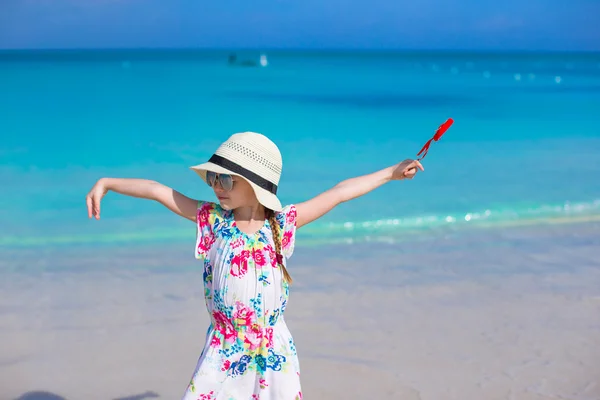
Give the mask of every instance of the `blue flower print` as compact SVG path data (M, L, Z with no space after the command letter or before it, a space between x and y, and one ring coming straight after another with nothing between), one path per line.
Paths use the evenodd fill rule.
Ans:
M279 309L277 309L273 311L273 312L269 317L269 324L270 326L274 326L279 316Z
M216 234L222 237L227 239L233 237L233 231L230 227L228 223L226 221L217 219L215 222L214 226L214 230Z
M262 294L260 293L259 292L256 298L254 298L250 299L250 302L257 315L261 315L262 313L262 306L261 308L262 302Z
M259 373L263 373L266 371L267 365L267 360L263 355L259 354L254 358L257 369L257 370Z
M245 355L240 358L240 360L232 363L229 369L229 373L234 376L239 375L243 375L246 370L250 361L251 361L251 357L247 355Z
M268 280L268 276L266 274L262 273L259 277L259 282L262 282L264 286L267 286L271 283Z
M235 354L239 352L243 352L243 348L239 343L235 343L228 349L220 349L219 352L221 354L228 358Z
M258 242L263 244L266 245L270 244L269 238L263 230L262 229L259 233Z
M217 290L213 290L213 294L214 300L213 298L214 309L221 311L229 318L233 317L232 316L233 310L233 306L226 306L225 303L224 299L225 293L225 289L218 290L217 288Z
M283 363L286 361L286 357L282 355L275 354L272 348L270 348L268 352L267 363L267 367L270 368L275 371L280 371Z
M203 279L205 283L212 283L212 265L208 258L205 258L204 262Z

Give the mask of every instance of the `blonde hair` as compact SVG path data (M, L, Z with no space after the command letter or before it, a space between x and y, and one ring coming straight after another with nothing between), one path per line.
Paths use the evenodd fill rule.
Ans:
M275 212L269 209L265 209L266 213L269 223L272 232L276 255L276 261L279 267L281 268L284 280L289 284L292 284L292 279L285 266L283 262L281 244L280 229L278 221L276 219Z

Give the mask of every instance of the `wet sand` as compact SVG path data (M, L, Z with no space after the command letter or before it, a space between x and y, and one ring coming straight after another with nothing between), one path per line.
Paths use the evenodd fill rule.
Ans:
M449 234L425 241L391 245L362 245L326 254L319 250L298 248L289 268L295 279L286 316L300 355L304 399L413 399L432 400L559 399L596 400L600 398L600 224L579 224L562 226L482 232L461 238ZM38 389L66 399L176 399L182 396L201 350L208 321L202 293L200 272L189 268L169 270L167 264L198 266L190 260L190 250L153 248L141 253L129 248L82 259L85 251L55 256L54 261L73 268L3 272L0 287L0 399L15 399ZM3 266L15 262L3 257Z

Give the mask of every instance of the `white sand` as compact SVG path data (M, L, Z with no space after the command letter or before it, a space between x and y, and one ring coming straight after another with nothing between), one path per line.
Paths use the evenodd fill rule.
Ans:
M304 399L538 400L545 399L600 400L600 252L594 231L582 237L575 230L542 244L527 238L527 249L506 251L502 246L467 251L455 249L429 255L424 252L391 256L373 266L363 261L331 260L311 264L303 257L293 270L296 280L286 315L300 354ZM208 321L203 301L200 274L191 272L165 273L111 270L104 272L26 274L4 274L0 288L0 399L14 399L30 391L43 390L71 400L116 399L140 394L139 398L177 399L182 395L201 350ZM316 289L310 284L321 272ZM392 263L403 267L391 270ZM513 232L504 239L519 236Z

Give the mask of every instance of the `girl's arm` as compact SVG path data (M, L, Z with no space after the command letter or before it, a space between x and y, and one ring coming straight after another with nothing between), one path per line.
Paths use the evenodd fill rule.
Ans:
M140 179L110 178L101 178L90 191L86 197L86 200L89 218L95 217L96 219L100 219L100 204L102 199L108 191L113 191L128 196L147 199L154 200L162 204L170 210L179 215L192 221L196 222L197 201L190 198L166 186L155 181Z
M413 160L406 160L398 164L373 173L348 179L341 182L332 188L307 201L300 203L296 205L297 216L296 223L297 228L307 224L321 217L341 203L348 201L361 196L375 189L392 180L411 179L414 177L418 169L424 170L420 162Z

